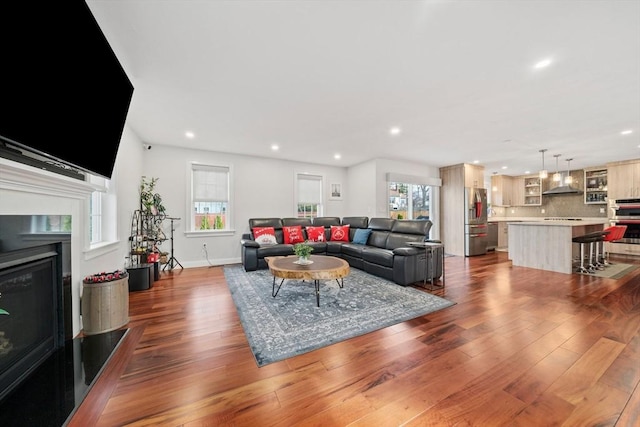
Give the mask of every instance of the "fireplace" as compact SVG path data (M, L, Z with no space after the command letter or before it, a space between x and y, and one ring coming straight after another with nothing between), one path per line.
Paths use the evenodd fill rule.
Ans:
M64 345L64 320L63 283L61 269L61 261L62 243L54 243L0 253L0 306L10 314L0 316L0 401L7 395L55 351Z

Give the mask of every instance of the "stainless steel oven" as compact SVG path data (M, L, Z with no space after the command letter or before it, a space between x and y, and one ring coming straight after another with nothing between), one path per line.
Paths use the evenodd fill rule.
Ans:
M616 199L612 207L614 214L611 219L611 223L617 225L626 225L627 228L623 237L619 242L621 243L640 244L640 198L634 198L630 199Z

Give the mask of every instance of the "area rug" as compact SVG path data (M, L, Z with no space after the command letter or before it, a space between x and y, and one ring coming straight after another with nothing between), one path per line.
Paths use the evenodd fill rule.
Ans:
M636 265L620 263L614 263L606 267L602 270L597 270L593 273L580 273L586 275L606 278L619 279L630 273L636 269L640 267L640 266Z
M374 331L454 305L452 301L409 287L404 287L353 268L344 280L344 285L341 290L336 280L322 281L320 285L320 308L316 304L315 288L312 282L289 279L285 281L276 297L272 297L273 277L268 270L245 272L242 266L224 266L225 278L236 306L251 349L259 367Z

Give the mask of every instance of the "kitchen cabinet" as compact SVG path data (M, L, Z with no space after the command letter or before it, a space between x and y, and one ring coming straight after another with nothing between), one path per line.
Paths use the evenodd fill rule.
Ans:
M636 198L640 197L640 158L635 160L616 162L607 164L607 176L608 198L614 200L628 198Z
M519 176L515 177L504 175L495 175L491 177L492 201L492 206L540 206L542 203L542 190L541 181L538 176Z
M491 202L492 206L513 206L513 177L505 175L493 175L491 178Z
M508 222L506 221L499 221L498 224L498 249L500 249L504 250L508 249Z
M447 249L448 253L458 256L464 256L465 252L465 222L467 213L465 210L465 187L472 188L484 188L484 167L475 165L465 164L458 164L440 168L440 177L442 181L441 191L441 203L440 210L441 218L447 218L442 223L440 239Z
M540 206L542 203L542 192L541 181L538 176L524 176L523 179L523 187L524 194L523 201L523 205L528 206Z
M484 183L484 167L473 165L468 164L464 164L464 171L465 187L472 188L485 188Z
M584 169L584 204L607 204L608 182L608 177L607 168L598 168L594 169Z
M512 180L511 206L523 206L525 203L525 181L523 177L513 177Z

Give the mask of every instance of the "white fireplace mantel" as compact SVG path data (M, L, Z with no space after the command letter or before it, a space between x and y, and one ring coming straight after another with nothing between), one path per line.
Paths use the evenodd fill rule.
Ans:
M80 262L86 237L84 232L88 214L88 203L93 191L104 191L104 187L89 182L76 179L9 160L4 158L0 158L0 215L72 215L71 248L72 300L73 334L77 335L81 329L80 314L80 301L81 285Z

